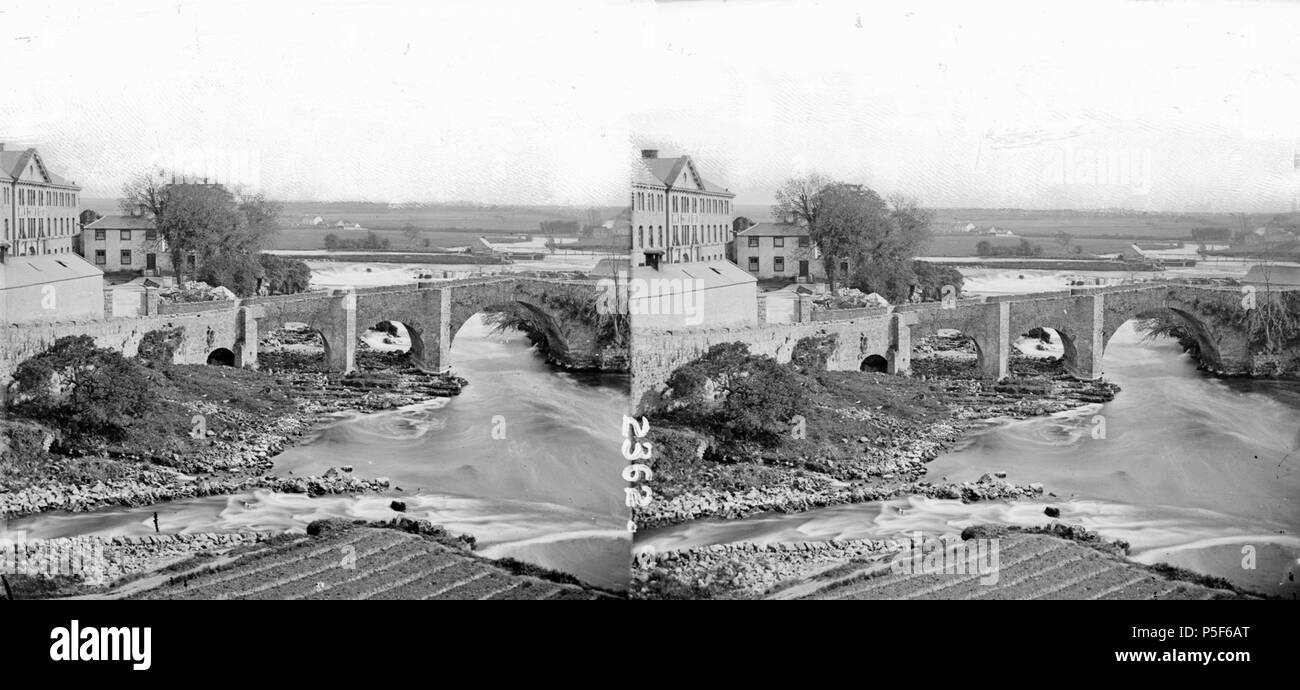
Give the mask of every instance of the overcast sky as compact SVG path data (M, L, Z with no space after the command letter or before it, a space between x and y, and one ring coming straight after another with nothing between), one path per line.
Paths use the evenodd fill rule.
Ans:
M125 176L154 164L201 170L259 186L279 198L582 204L623 202L633 150L645 146L696 156L707 176L737 192L741 203L766 204L779 181L810 170L913 196L932 206L1121 207L1155 210L1284 210L1296 196L1295 143L1300 134L1300 7L1268 3L979 3L886 5L876 2L639 2L623 0L579 3L225 2L134 3L54 3L0 8L0 58L7 67L0 108L0 141L38 146L54 166L97 196L114 196Z

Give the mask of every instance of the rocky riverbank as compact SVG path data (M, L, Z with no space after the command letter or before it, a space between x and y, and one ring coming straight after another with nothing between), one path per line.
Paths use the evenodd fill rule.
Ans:
M640 599L756 598L780 583L847 562L863 560L888 553L896 548L890 541L863 539L842 540L763 543L745 542L721 544L683 550L639 555L634 565L630 597Z
M940 358L920 362L912 378L849 372L822 372L806 384L816 392L805 419L804 438L784 440L774 448L724 441L701 429L669 424L652 429L655 501L634 511L637 525L652 528L704 518L738 519L766 512L797 512L826 506L916 496L974 501L1037 498L1045 494L1043 485L994 471L973 482L926 481L926 464L996 419L1018 419L1066 411L1112 399L1119 388L1103 381L1085 382L1072 380L1053 362L1018 358L1016 376L1001 383L974 378L957 363Z
M48 511L87 511L109 506L139 506L171 500L238 493L255 489L315 495L364 493L389 490L387 478L363 479L350 475L351 467L334 468L319 476L276 476L270 473L276 455L330 421L332 414L347 410L371 413L458 394L467 381L450 375L428 373L398 366L346 375L294 369L289 362L280 362L280 367L257 372L230 370L225 374L265 388L263 392L288 401L268 416L240 409L226 401L195 398L177 402L186 427L168 435L184 437L184 450L164 451L147 436L115 444L100 455L64 455L56 452L60 445L59 433L30 423L5 425L12 447L21 449L30 460L12 463L0 477L0 519Z

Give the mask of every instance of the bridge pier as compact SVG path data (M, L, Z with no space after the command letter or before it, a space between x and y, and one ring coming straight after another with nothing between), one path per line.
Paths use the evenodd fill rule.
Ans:
M259 332L255 310L248 307L240 307L237 312L236 341L234 350L236 357L236 366L255 369L257 365Z
M980 350L980 367L982 377L997 380L1007 378L1009 374L1010 328L1010 304L1006 302L994 302L983 305L983 332L977 340L977 344Z
M324 328L322 332L326 341L329 370L348 374L356 369L355 359L357 344L357 299L355 291L339 289L332 293L330 307Z
M1073 334L1074 357L1072 362L1068 357L1065 363L1067 372L1075 378L1083 380L1096 380L1102 376L1102 360L1105 344L1104 324L1105 316L1105 301L1104 294L1076 295L1069 308Z
M449 355L453 333L452 328L452 295L453 289L445 288L437 291L438 306L436 312L438 317L436 326L428 331L434 342L426 339L424 345L424 364L427 368L437 371L443 369L450 360Z
M888 364L888 373L898 375L911 375L911 353L912 347L911 328L920 321L917 314L913 312L894 312L891 319L891 346L887 354Z

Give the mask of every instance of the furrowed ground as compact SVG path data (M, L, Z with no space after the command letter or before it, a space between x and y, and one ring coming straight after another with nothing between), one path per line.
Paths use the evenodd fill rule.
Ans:
M362 525L333 521L313 524L314 534L253 548L218 564L197 560L191 569L179 568L158 587L132 594L131 598L160 599L499 599L607 599L615 596L587 586L569 576L507 559L496 561L477 556L463 542L438 530L434 533L410 531L410 524L399 527Z

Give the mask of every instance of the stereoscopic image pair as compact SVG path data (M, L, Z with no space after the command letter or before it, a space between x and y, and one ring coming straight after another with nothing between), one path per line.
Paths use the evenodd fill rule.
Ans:
M86 9L66 16L7 10L0 34L17 72L0 107L0 576L3 599L663 600L675 599L1295 599L1300 586L1300 151L1285 102L1298 60L1251 61L1219 30L1148 51L1152 33L1182 9L1162 6L1066 7L1077 36L1026 31L1017 8L893 8L870 13L849 3L592 2L573 23L564 9L508 3L509 12L458 4L372 9L362 3L265 9L275 20L248 26L231 5ZM1283 6L1246 14L1213 4L1189 10L1288 53ZM86 38L129 27L159 39L149 50L96 51ZM1097 53L1087 28L1105 29L1116 56L1142 45L1148 66Z

